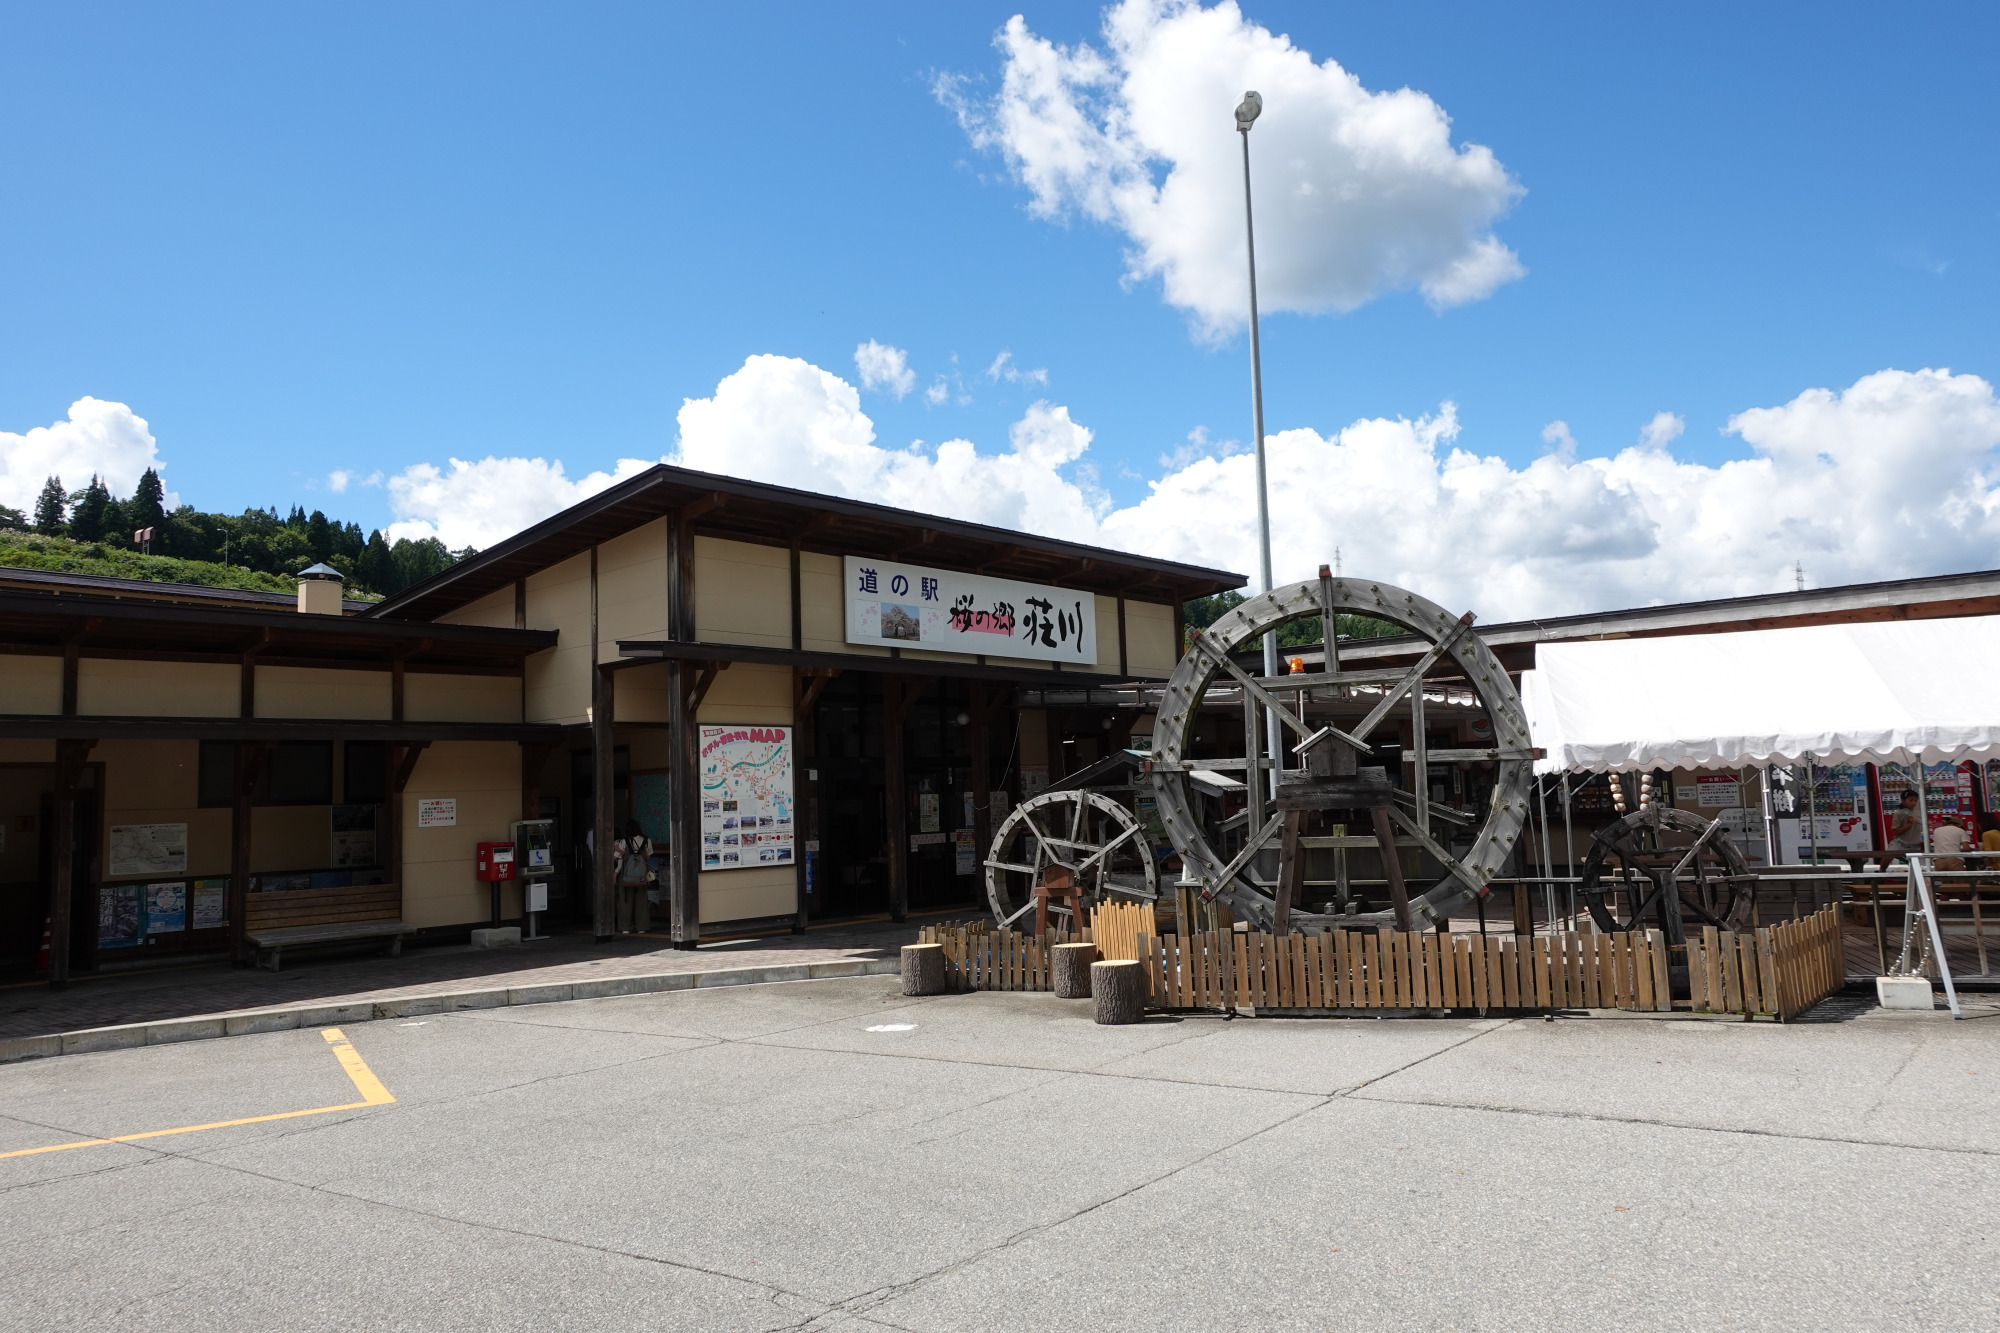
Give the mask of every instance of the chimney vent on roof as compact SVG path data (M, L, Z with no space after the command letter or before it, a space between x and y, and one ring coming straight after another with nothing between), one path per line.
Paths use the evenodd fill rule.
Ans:
M343 615L343 577L339 571L321 562L299 572L297 608L301 613Z

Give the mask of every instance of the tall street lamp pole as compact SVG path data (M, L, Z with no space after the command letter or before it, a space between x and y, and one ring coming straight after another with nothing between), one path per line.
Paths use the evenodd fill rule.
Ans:
M1249 336L1251 356L1260 591L1267 593L1273 588L1264 419L1261 384L1261 363L1250 167L1249 132L1264 107L1259 93L1248 90L1234 112L1242 146L1249 287ZM1272 765L1268 785L1270 794L1275 798L1282 757L1283 732L1276 713L1267 713L1267 753ZM1266 631L1263 640L1263 673L1268 678L1279 674L1276 631Z

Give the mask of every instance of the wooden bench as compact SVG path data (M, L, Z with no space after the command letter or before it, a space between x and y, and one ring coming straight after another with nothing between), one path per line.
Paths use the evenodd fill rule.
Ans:
M377 939L387 940L387 956L399 957L402 938L415 930L401 919L401 885L389 884L325 889L260 892L247 895L246 940L258 949L258 966L279 971L282 951L286 948Z

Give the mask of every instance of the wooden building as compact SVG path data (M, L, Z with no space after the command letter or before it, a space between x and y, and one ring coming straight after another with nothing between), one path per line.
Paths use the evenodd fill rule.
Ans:
M118 958L229 951L243 959L252 895L393 885L406 923L420 934L457 938L491 920L488 891L472 874L477 844L505 839L516 818L551 817L558 827L553 917L615 932L611 858L590 856L638 819L663 852L655 927L691 949L705 928L972 902L993 810L1121 742L1132 724L1114 708L1019 709L1022 687L1163 679L1175 665L1183 601L1243 584L1238 575L663 466L629 479L385 602L364 605L303 582L296 610L265 596L35 573L0 582L0 967L31 970L46 938L50 979ZM737 829L729 865L701 798L703 730L782 748L790 776L781 828ZM508 889L499 914L517 921L521 896ZM880 598L847 586L880 577Z

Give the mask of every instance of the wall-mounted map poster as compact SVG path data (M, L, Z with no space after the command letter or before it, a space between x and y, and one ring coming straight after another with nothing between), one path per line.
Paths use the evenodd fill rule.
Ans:
M793 865L795 861L794 783L791 727L702 726L699 737L699 767L701 811L702 870L711 871Z
M187 823L154 823L110 826L106 874L114 877L183 874L187 867Z

